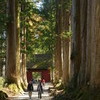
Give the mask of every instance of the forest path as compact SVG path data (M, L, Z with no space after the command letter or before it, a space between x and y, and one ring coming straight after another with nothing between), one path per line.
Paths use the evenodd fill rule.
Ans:
M29 99L28 92L23 92L22 94L14 96L8 98L8 100L40 100L38 97L37 86L37 84L34 84L34 92L32 93L32 97L33 98ZM50 95L49 92L49 88L53 86L51 83L46 83L44 87L43 86L44 92L42 95L42 96L41 100L50 100L52 99L52 97L48 95Z

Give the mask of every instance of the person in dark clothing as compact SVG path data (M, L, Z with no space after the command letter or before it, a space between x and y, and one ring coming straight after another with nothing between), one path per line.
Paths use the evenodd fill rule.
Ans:
M42 99L40 98L42 98L43 88L40 80L37 87L38 94L38 98Z
M33 78L32 81L33 85L35 82L35 80Z
M28 84L27 88L29 96L29 97L31 100L32 92L34 90L33 85L31 80Z

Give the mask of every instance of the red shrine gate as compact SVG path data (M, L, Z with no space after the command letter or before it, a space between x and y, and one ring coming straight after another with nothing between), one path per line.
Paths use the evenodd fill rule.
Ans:
M28 83L31 79L32 80L33 76L32 78L32 75L33 72L37 72L41 73L41 80L44 79L45 79L46 82L50 82L50 70L48 69L27 69L27 79Z

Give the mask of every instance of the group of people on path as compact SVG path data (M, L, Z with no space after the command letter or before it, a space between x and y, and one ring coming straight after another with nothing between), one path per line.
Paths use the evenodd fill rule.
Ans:
M38 94L38 98L40 98L41 100L43 91L43 85L45 85L45 80L43 79L42 81L40 80L39 79L37 88ZM33 81L29 81L27 88L29 96L30 100L32 95L33 90L34 92Z

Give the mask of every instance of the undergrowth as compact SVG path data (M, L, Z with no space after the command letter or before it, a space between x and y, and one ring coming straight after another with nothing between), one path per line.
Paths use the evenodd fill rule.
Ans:
M2 77L0 77L0 90L2 90L4 82L5 82L5 79Z
M63 92L59 92L57 95L56 93L53 99L54 100L100 100L100 88L91 89L88 87L83 87L81 88L75 88L77 89L69 88L65 88L64 87Z
M1 77L0 78L0 100L7 100L5 98L9 95L13 95L21 93L23 91L21 87L22 86L18 87L17 84L13 83L11 83L7 82L5 78Z

